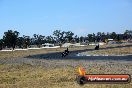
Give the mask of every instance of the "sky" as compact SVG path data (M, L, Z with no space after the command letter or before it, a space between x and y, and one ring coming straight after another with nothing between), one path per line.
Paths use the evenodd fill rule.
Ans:
M90 33L105 32L112 32L123 33L126 29L128 30L132 30L132 0L0 0L0 37L1 39L5 31L10 30L15 30L20 32L20 36L25 35L27 35L31 36L34 34L39 34L47 36L48 35L53 35L53 30L71 31L80 36L85 36Z

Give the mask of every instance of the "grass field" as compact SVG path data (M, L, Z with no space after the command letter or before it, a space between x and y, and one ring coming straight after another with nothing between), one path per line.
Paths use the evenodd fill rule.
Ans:
M83 63L84 67L85 67L88 74L123 74L130 73L128 74L132 75L132 62L126 61L127 62L122 61L118 62L119 61L98 61L72 60L53 60L52 59L51 64L55 65L54 64L56 65L52 67L48 67L40 65L33 65L24 63L20 64L0 64L0 88L132 88L132 82L129 84L87 84L82 86L76 83L76 77L78 65L81 63ZM65 48L60 48L62 49L50 49L32 50L24 51L4 52L0 52L0 59L20 58L22 58L31 55L47 53L52 52L60 52L64 51ZM132 48L119 48L115 49L111 49L113 50L108 49L107 53L111 53L113 54L118 53L123 54L125 53L121 51L126 51L130 53L131 53ZM94 47L77 47L75 48L68 48L71 50L81 50L90 48L90 49ZM68 64L64 66L62 65L58 66L58 65L54 63L59 63L57 64L64 63L68 63ZM104 53L107 51L103 50L99 50L98 53ZM42 60L45 62L49 62L49 60ZM71 65L72 61L75 65L76 64L75 66ZM92 51L92 53L95 52L97 53L97 51ZM106 47L107 46L102 46L102 48Z
M3 58L1 59L5 58L6 59L11 58L24 57L31 55L42 54L44 54L54 52L62 52L67 48L59 48L55 49L42 49L32 50L18 51L0 51L0 58ZM94 46L88 46L84 47L75 47L69 48L70 51L77 50L90 49L94 48Z
M22 64L24 65L0 65L0 88L130 88L132 87L132 83L128 84L86 84L82 86L76 83L75 79L76 77L75 72L76 74L76 69L72 67L68 66L64 68L61 68L49 69L39 66L33 66L26 64ZM105 72L102 70L103 71L96 70L96 72L101 73ZM89 70L95 72L95 69L94 69Z
M92 51L83 52L80 54L87 55L132 55L132 47L124 47L122 48L116 48L110 49L104 50L106 49L102 50L98 50Z

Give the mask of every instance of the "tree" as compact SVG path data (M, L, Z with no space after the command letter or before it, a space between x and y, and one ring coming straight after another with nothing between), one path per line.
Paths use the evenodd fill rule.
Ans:
M124 34L117 34L117 40L119 43L122 39L123 41L123 38Z
M87 35L89 43L90 42L95 42L96 41L96 37L94 33L93 34L89 34Z
M17 45L19 48L23 48L24 47L23 43L24 45L24 38L22 37L18 37L17 44Z
M40 49L40 47L44 42L45 44L44 38L46 37L41 35L37 34L39 35L35 34L33 35L34 37L34 42Z
M124 39L132 39L132 30L126 30L124 33Z
M54 37L55 35L56 42L60 42L61 30L55 30L53 33Z
M110 34L111 33L107 32L106 37L106 39L110 39Z
M71 42L73 38L74 33L70 31L66 32L65 33L65 39L68 41L66 42Z
M4 43L3 39L0 39L0 49L1 51L4 45Z
M6 46L10 48L11 46L13 49L13 51L16 45L17 40L19 35L19 32L10 30L6 31L8 32L4 32L3 40L4 40Z
M79 43L79 37L77 35L74 37L74 41L77 43Z
M84 37L82 35L79 40L80 40L81 43L84 42Z
M87 37L88 35L88 41L91 42L92 42L92 34L88 34Z
M107 38L105 33L103 31L101 34L101 41L104 42L105 42L106 38Z
M53 37L51 35L46 37L46 42L49 43L54 43L55 42Z
M65 35L64 37L65 33L64 30L62 33L61 30L55 30L53 33L53 34L55 37L56 42L61 44L62 43L66 42L65 41Z
M30 36L27 36L23 35L24 41L23 42L23 46L24 48L28 48L30 44L31 40L30 42Z
M102 33L101 32L97 32L97 34L96 38L97 42L100 42L101 41Z
M117 34L114 32L113 31L110 35L111 38L116 40L117 38Z

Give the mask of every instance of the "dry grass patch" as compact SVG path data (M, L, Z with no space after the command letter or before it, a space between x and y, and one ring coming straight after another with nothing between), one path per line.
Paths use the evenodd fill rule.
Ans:
M38 66L34 66L26 64L22 64L24 65L0 65L0 87L3 88L25 88L23 87L30 88L81 88L79 87L84 88L130 88L132 87L132 83L128 84L112 84L114 85L108 84L87 84L83 86L78 85L75 80L76 77L75 72L76 72L75 68L69 66L61 68L48 69L44 67ZM94 70L90 69L92 70L90 71L96 71Z
M31 55L42 54L43 54L55 52L62 52L67 48L59 48L55 49L41 49L33 50L29 50L21 51L23 50L17 51L0 51L0 59L3 58L5 59L10 58L24 57ZM90 49L95 47L93 46L87 46L83 47L70 47L69 50L72 51L77 50Z
M131 56L132 52L132 47L125 47L121 48L116 48L110 49L104 50L106 49L102 50L98 50L92 51L83 52L80 54L87 55L129 55L130 54Z

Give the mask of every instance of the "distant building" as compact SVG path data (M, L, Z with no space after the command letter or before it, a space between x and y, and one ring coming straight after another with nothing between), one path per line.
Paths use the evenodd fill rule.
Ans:
M99 42L99 45L104 45L107 44L103 42Z
M107 44L116 44L116 40L115 42L114 39L107 39Z
M60 48L60 46L55 46L54 44L46 43L44 44L42 44L42 48Z
M71 47L78 46L85 46L87 45L82 45L79 43L71 44L73 43L65 43L61 46L64 47L69 47L73 46Z
M91 45L95 46L97 44L95 43L90 43L87 45Z
M94 46L99 44L100 45L105 45L107 43L102 42L98 42L94 43L95 42L87 44L90 45Z
M115 39L108 39L108 41L113 41Z
M44 47L54 47L54 44L46 43L41 45Z

